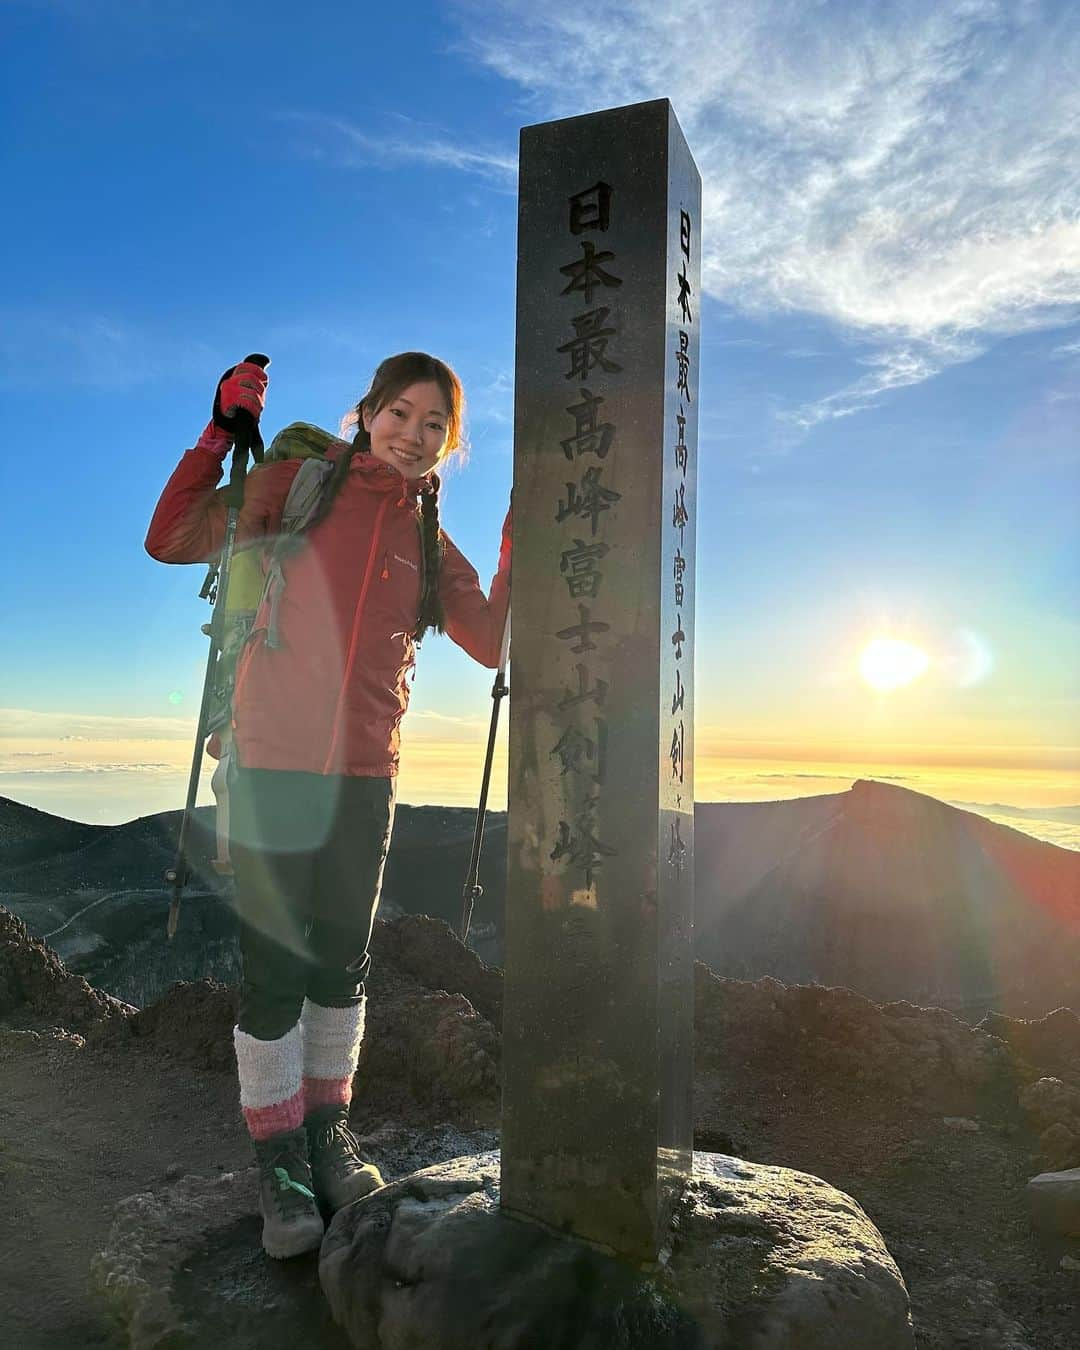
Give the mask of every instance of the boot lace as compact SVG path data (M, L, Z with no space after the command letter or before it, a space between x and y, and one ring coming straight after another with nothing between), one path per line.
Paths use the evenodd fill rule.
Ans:
M333 1119L319 1126L314 1141L314 1149L319 1153L321 1161L328 1162L336 1175L344 1176L365 1165L359 1154L359 1142L345 1121L340 1119Z
M310 1175L306 1160L298 1149L278 1149L276 1154L264 1160L262 1169L265 1176L273 1179L272 1191L278 1212L285 1218L294 1212L307 1210L315 1198L314 1190L297 1178Z
M279 1190L283 1191L292 1190L311 1200L315 1199L314 1192L305 1185L291 1177L285 1168L278 1166L273 1168L273 1173L278 1183Z

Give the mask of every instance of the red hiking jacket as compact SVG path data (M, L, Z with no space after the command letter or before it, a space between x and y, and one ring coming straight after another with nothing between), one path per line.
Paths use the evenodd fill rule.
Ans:
M419 611L421 546L418 525L418 496L428 485L407 482L398 472L366 453L353 455L345 481L327 516L304 535L304 546L284 563L286 582L278 616L280 648L265 647L267 605L263 603L238 664L234 705L234 736L241 766L380 778L398 773L399 724L408 704L407 674L414 665L413 633ZM224 474L220 460L208 450L194 449L184 455L161 495L146 537L146 550L157 560L170 563L208 562L221 552L227 509L214 489ZM449 636L483 666L496 668L509 597L509 565L498 571L486 598L474 569L445 534L439 587ZM301 458L259 465L249 473L237 527L237 546L270 542L280 526L283 505Z

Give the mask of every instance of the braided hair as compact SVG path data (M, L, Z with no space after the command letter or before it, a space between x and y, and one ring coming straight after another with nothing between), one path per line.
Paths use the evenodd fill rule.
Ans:
M371 453L370 437L363 424L363 412L377 413L414 383L434 381L439 387L448 408L446 436L443 458L463 453L464 393L457 374L442 361L425 353L405 352L385 359L376 370L369 389L342 422L342 435L355 426L352 442L338 457L318 509L309 525L314 526L328 513L347 476L352 458L356 453ZM417 519L421 546L421 594L414 640L419 643L428 631L445 632L445 616L439 593L439 583L443 546L439 522L438 500L441 480L433 470L427 476L429 488L421 491L420 507Z

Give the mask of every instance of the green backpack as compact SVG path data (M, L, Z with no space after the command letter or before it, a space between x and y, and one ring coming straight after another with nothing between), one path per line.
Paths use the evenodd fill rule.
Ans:
M281 591L284 586L283 561L300 547L300 538L317 511L334 466L326 451L340 439L312 424L297 422L282 429L273 439L261 465L252 466L252 475L267 464L300 457L305 461L294 478L284 504L279 532L270 547L237 549L233 555L226 595L223 639L215 669L206 732L210 736L231 726L236 666L240 653L249 638L257 611L268 596L270 603L266 641L268 648L279 647L278 616ZM209 623L202 630L209 633Z

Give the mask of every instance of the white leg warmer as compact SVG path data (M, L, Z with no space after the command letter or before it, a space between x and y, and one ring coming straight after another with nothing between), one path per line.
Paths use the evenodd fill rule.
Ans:
M301 1025L303 1036L303 1074L305 1078L330 1080L351 1079L356 1069L365 1026L366 997L358 1003L342 1008L324 1008L305 999L301 1016Z
M294 1130L303 1119L303 1054L301 1030L298 1024L279 1039L264 1041L234 1027L234 1039L240 1088L240 1102L249 1130L256 1139Z

